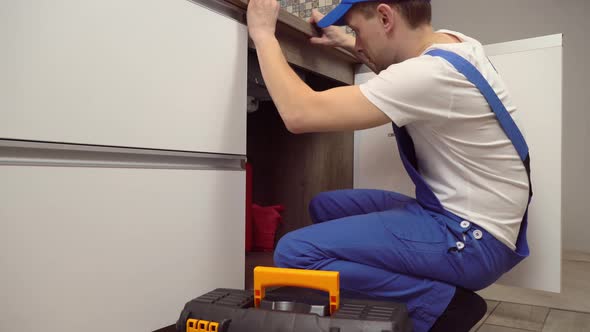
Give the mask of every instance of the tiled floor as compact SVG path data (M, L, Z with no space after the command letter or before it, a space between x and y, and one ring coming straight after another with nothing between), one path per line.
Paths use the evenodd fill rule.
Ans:
M488 312L484 317L470 332L525 332L529 331L552 332L590 332L590 313L562 310L561 306L566 306L568 309L586 311L590 304L590 297L585 296L590 290L590 275L590 260L588 255L577 256L573 257L571 253L565 255L563 276L565 285L562 293L550 296L525 290L511 290L510 295L506 292L498 295L516 302L523 302L542 303L546 306L518 304L510 302L486 300L488 304ZM246 288L252 288L252 269L256 266L273 266L272 253L255 253L247 253L246 262ZM485 292L483 293L484 298L489 299Z
M470 332L522 332L529 331L552 332L590 332L590 314L548 308L535 306L493 301L488 301L488 313L484 317Z
M526 304L536 306L541 306L564 310L586 312L590 313L590 254L566 251L563 255L562 274L562 288L561 293L554 293L518 288L496 284L484 290L478 292L483 298L498 301ZM590 332L590 328L586 331Z

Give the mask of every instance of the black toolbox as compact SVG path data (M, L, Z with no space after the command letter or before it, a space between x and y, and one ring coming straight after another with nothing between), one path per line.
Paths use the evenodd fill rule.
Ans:
M318 271L257 267L254 272L254 290L217 289L189 301L185 306L176 325L177 332L411 332L413 328L404 304L392 302L339 298L338 272ZM289 286L282 287L266 292L264 287Z

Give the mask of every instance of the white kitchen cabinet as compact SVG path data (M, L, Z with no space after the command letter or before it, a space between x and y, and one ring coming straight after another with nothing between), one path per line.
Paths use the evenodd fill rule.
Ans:
M527 234L531 253L529 257L498 281L502 284L555 292L560 292L561 280L562 171L562 35L553 35L486 46L486 52L506 83L513 99L521 113L520 122L530 150L534 197L529 210L529 225ZM395 191L414 196L414 185L408 177L400 160L395 139L390 125L355 132L355 175L354 182L356 188L377 188ZM355 83L360 84L375 76L362 66L357 72Z
M156 330L175 323L186 301L218 287L243 288L244 282L245 172L240 165L246 154L247 31L242 15L210 1L212 7L186 0L22 1L0 1L0 181L0 332L44 330L50 332L90 331L141 332Z
M102 331L139 332L152 331L175 323L184 304L192 298L218 287L242 288L244 283L244 172L240 170L186 169L144 168L75 167L5 165L0 167L0 280L0 331Z
M247 60L247 27L231 17L217 13L196 2L184 0L112 0L90 1L68 0L0 1L0 73L0 138L9 139L206 152L245 155Z

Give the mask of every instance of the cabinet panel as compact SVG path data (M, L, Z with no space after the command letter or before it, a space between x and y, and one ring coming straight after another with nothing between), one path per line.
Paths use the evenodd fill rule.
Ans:
M4 1L0 4L0 41L4 48L0 55L0 119L0 138L207 152L245 155L246 129L247 27L240 23L188 0L112 0L90 1L60 0Z
M0 166L0 272L0 295L0 331L35 331L41 326L44 331L103 331L140 332L151 331L174 323L186 301L216 287L242 288L244 283L244 199L245 175L243 171L143 169L65 167Z

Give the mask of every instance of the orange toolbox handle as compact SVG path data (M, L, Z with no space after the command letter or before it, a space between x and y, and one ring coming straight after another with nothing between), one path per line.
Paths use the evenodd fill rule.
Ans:
M325 291L329 293L330 303L330 315L338 310L340 302L339 281L339 272L335 271L306 270L285 268L265 267L259 266L254 268L254 299L255 307L260 307L261 300L265 297L265 288L276 286L289 286L315 289Z

